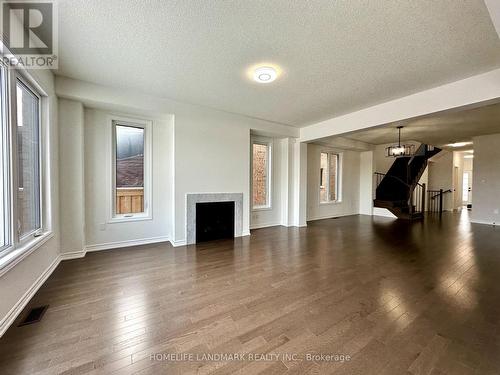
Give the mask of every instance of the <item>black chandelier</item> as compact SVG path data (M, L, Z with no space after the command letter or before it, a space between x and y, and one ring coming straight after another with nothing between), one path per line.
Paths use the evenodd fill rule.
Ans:
M396 145L390 146L386 148L386 155L387 157L391 157L410 156L414 154L415 145L411 144L401 144L401 130L404 126L399 126L397 127L398 131L398 144Z

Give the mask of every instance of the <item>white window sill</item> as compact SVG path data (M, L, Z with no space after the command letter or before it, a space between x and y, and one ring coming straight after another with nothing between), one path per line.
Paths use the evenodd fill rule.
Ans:
M153 219L151 215L135 215L128 217L124 216L120 216L111 218L108 220L108 224L121 223L131 222L152 220Z
M320 202L320 205L333 205L340 204L343 202L339 200L340 201L334 201Z
M10 251L1 258L0 259L0 277L6 273L16 265L44 244L53 237L53 233L49 231L44 233L40 236L36 237L19 247Z
M272 206L256 206L258 207L254 207L253 206L252 211L270 211L272 210Z

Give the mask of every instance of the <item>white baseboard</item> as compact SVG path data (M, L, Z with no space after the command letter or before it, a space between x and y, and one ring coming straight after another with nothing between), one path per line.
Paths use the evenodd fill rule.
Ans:
M158 237L148 238L136 240L131 240L114 242L99 244L89 245L85 247L85 252L91 252L98 251L107 250L125 247L129 247L150 244L164 242L170 242L169 238L165 236L166 237Z
M480 224L484 225L495 226L499 224L499 223L491 221L474 220L470 220L471 223Z
M45 271L43 272L31 286L20 299L0 322L0 338L7 330L13 323L18 316L23 310L35 294L53 272L57 267L61 260L61 255L58 255Z
M155 237L157 238L152 238L130 241L123 241L111 243L87 246L86 248L80 251L66 252L57 256L51 264L37 279L7 314L7 315L0 320L0 338L4 334L23 310L35 294L62 261L72 259L83 258L88 251L99 251L113 248L133 246L154 243L169 241L167 237Z
M76 259L85 257L86 253L86 250L84 249L80 251L68 252L61 254L60 255L61 261L64 260Z
M248 231L246 231L242 232L241 236L237 236L239 237L250 236L251 234L249 229Z
M346 213L348 214L330 215L320 216L311 218L307 218L307 221L313 221L329 219L348 216L352 216L359 215L356 213Z
M181 239L183 240L170 240L170 242L174 247L185 246L187 245L187 240L185 239Z
M265 228L278 226L282 226L281 225L280 223L270 223L266 224L261 224L255 225L250 227L250 230Z

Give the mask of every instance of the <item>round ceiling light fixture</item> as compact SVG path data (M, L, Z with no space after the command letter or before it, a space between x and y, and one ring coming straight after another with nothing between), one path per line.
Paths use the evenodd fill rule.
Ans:
M274 81L277 77L277 72L274 68L270 67L260 67L254 70L254 80L259 83L269 83Z

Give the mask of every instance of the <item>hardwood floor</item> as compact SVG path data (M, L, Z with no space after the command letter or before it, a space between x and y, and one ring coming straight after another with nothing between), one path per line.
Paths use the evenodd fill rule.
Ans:
M91 253L83 259L64 261L34 297L31 306L50 304L41 323L20 327L12 326L0 341L0 374L187 374L191 373L242 374L499 374L500 368L500 229L482 225L470 225L465 214L444 214L443 219L431 218L415 223L362 216L354 216L313 222L306 228L270 228L253 231L251 237L178 248L165 244ZM313 353L351 356L345 359L306 356ZM210 353L214 360L198 360ZM243 358L227 358L236 354Z

